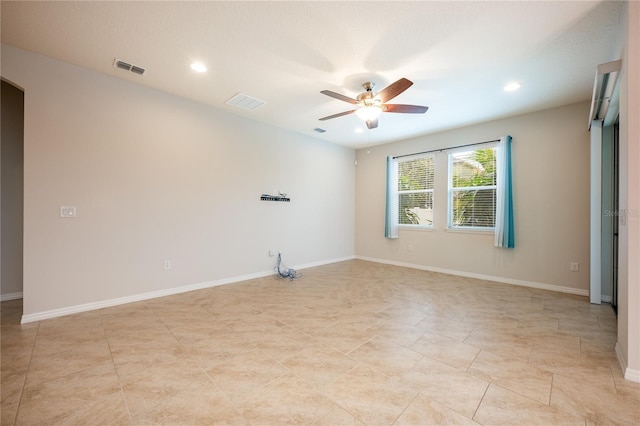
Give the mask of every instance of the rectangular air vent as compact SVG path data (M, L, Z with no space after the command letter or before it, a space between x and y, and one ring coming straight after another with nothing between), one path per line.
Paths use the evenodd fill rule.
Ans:
M259 99L255 98L239 93L238 93L227 101L226 100L226 104L243 109L252 111L265 104L266 102Z
M118 59L116 58L114 61L114 66L120 69L127 71L129 71L136 74L143 75L146 71L146 69L126 62Z
M326 131L325 129L319 128L314 128L313 130L316 132L321 133L325 133Z
M133 65L132 64L131 71L132 72L141 75L143 75L144 74L146 70L143 68Z
M123 61L119 60L116 59L115 64L116 67L124 70L129 71L131 70L131 64L129 64Z

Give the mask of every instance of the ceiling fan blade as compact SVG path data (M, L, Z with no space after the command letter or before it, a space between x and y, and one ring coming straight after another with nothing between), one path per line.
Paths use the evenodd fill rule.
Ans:
M373 119L375 120L368 120L367 119L366 124L369 130L370 129L377 128L378 126L378 119Z
M413 105L393 104L386 104L384 112L401 113L413 113L418 114L425 113L428 109L428 107L424 106Z
M384 103L392 99L400 94L410 87L414 83L409 80L405 78L402 78L388 86L381 91L377 95L381 100Z
M351 114L355 112L355 110L351 110L347 111L339 113L324 117L319 119L321 121L323 121L339 117L346 115Z
M334 98L340 100L353 104L359 104L358 100L353 99L341 94L332 91L326 90L324 90L319 93L321 93Z

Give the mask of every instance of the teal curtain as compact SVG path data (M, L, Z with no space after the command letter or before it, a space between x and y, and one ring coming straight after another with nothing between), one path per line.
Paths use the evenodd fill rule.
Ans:
M398 185L397 181L398 171L398 167L397 160L390 156L387 159L386 192L385 230L385 237L389 239L394 239L398 238Z
M512 140L511 136L505 136L500 139L497 155L497 195L495 235L495 247L515 248L514 216L513 211L512 178L511 145Z

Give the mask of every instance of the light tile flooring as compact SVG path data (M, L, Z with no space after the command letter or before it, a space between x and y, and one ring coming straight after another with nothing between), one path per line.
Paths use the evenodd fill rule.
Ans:
M2 425L23 424L251 424L400 425L473 424L542 425L640 424L640 385L623 379L613 349L616 339L616 320L610 306L593 306L581 297L359 261L350 261L305 270L303 277L294 281L264 278L19 326L22 301L2 302Z

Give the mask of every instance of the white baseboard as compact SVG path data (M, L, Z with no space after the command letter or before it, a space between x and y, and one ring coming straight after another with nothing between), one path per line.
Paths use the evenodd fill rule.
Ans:
M624 376L625 380L628 380L633 382L640 383L640 370L634 370L630 369L627 367L624 371Z
M0 296L0 302L21 299L23 298L23 292L16 292L14 293L1 294Z
M298 265L293 267L293 269L306 269L319 266L336 263L355 259L357 257L353 256L348 256L346 257L338 258L327 260L322 261L314 262Z
M618 342L616 342L615 347L615 353L620 366L623 373L623 375L627 367L625 358L623 356Z
M640 383L640 370L635 370L628 368L627 363L623 355L618 342L616 342L615 348L615 352L625 380L628 380L633 382Z
M90 311L119 305L141 301L178 294L223 285L259 278L270 276L276 273L272 270L233 277L166 289L139 294L95 302L39 312L31 314L23 315L21 321L22 324L54 318L72 314ZM353 255L348 257L331 259L294 266L293 269L303 269L354 259Z
M447 269L408 263L394 261L390 260L373 258L361 256L355 256L356 259L416 269L428 271L477 279L533 288L584 296L588 296L590 291L567 287L529 281L487 275Z

